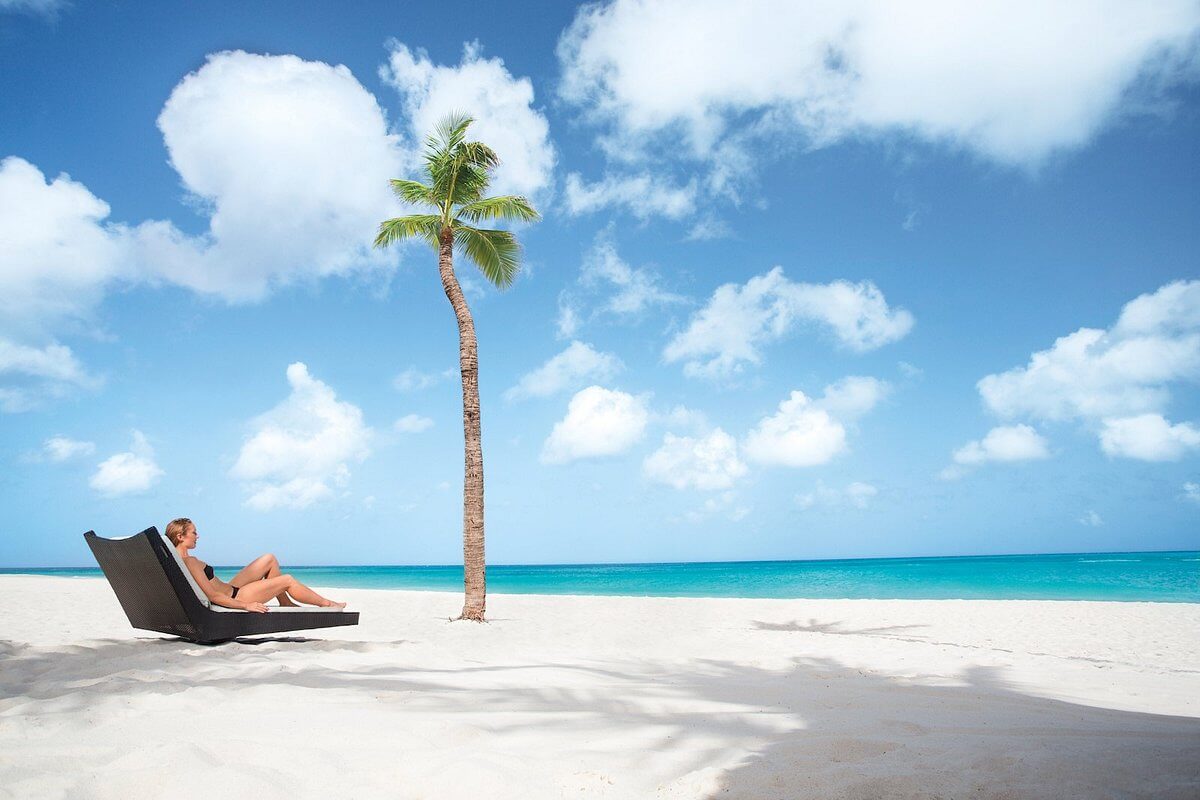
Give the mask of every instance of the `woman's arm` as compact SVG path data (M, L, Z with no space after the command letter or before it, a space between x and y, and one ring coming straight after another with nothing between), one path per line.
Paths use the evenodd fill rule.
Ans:
M268 609L261 603L252 603L239 600L217 591L213 586L215 579L210 581L204 573L203 568L197 558L188 555L185 559L185 564L197 584L205 594L211 603L228 608L265 613Z

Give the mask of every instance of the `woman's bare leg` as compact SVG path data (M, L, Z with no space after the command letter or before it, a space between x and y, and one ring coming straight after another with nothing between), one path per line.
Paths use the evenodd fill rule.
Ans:
M264 554L249 564L231 580L230 584L237 587L240 594L247 585L256 581L278 577L282 574L278 560L273 554ZM293 606L297 605L284 591L275 596L281 606Z
M253 582L239 589L238 599L254 602L263 602L272 597L277 597L283 592L302 603L323 607L335 606L344 607L346 603L338 603L323 597L288 574L283 574L279 576Z

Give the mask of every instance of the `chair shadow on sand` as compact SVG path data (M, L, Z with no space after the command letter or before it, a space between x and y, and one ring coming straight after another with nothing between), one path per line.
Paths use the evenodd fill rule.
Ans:
M0 641L0 714L10 715L15 704L54 699L56 712L89 710L94 704L144 693L164 696L199 687L231 693L274 685L346 692L355 714L385 714L389 725L403 726L438 715L470 716L486 709L489 736L521 732L533 714L549 743L584 736L598 763L608 751L628 755L632 738L658 737L658 744L644 752L636 780L655 781L681 796L736 798L1153 798L1194 800L1200 793L1200 720L1092 707L1023 694L1006 682L999 668L974 667L953 679L906 680L851 668L831 659L794 657L786 669L772 669L720 660L696 659L668 664L616 657L584 664L541 662L423 668L405 666L406 642L368 642L281 637L210 649L171 639L100 640L69 647L43 648ZM297 647L340 659L337 668L311 660L281 670L271 659ZM356 730L330 731L353 747ZM661 775L667 756L676 767Z

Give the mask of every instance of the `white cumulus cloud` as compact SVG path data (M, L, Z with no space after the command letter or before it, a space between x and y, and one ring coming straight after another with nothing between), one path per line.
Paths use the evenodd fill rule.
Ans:
M554 425L552 432L544 444L541 456L542 463L559 464L579 459L614 455L624 452L643 438L650 415L643 399L618 390L611 390L598 386L590 386L576 393L569 402L566 417Z
M0 160L0 242L5 243L0 249L0 335L42 338L65 323L85 320L110 284L135 276L128 245L129 230L105 221L111 208L83 185L64 173L49 181L35 165L15 156Z
M210 215L208 236L189 240L165 225L144 234L145 257L164 278L193 289L235 300L261 298L271 286L347 272L358 267L389 263L371 244L379 221L397 212L387 181L399 174L405 158L377 102L346 67L304 60L292 55L268 56L235 51L211 54L201 68L185 77L173 90L157 121L172 163L187 190L201 200Z
M297 362L286 368L291 394L282 403L251 421L252 434L243 444L230 475L244 482L249 495L245 505L263 511L278 508L303 508L333 495L333 487L344 486L350 478L349 463L365 459L369 453L372 431L364 424L362 410L350 403L338 400L333 389L310 375L305 364Z
M643 474L650 479L681 490L692 488L707 491L729 489L748 469L738 456L737 442L734 437L717 428L705 436L696 438L666 434L660 448L646 458L643 463Z
M1176 281L1126 303L1116 323L1110 329L1082 328L1056 340L1051 348L1033 353L1027 365L983 377L977 386L987 408L1002 418L1025 417L1052 421L1079 420L1101 429L1101 445L1107 454L1149 460L1174 460L1193 446L1194 426L1189 423L1169 424L1163 416L1171 396L1170 385L1200 379L1200 281Z
M939 476L944 480L955 480L964 476L970 469L989 462L1015 462L1048 458L1050 454L1045 439L1028 425L1020 424L1011 426L1001 426L993 428L980 440L973 440L959 448L952 454L953 464L942 471Z
M1169 397L1167 384L1200 372L1200 331L1180 336L1160 335L1126 336L1119 332L1084 328L1057 340L1051 349L1034 353L1027 366L984 377L977 386L988 408L1003 417L1028 416L1050 420L1084 419L1137 413L1162 409Z
M92 488L104 495L112 497L145 492L155 484L164 473L155 460L153 450L142 432L134 430L132 436L132 443L130 451L114 454L99 464L88 483Z
M891 390L890 384L880 379L864 376L847 376L825 387L823 395L819 402L820 406L842 420L853 420L866 414L887 397Z
M1159 414L1150 413L1129 417L1104 419L1100 433L1101 448L1107 455L1131 458L1148 461L1174 461L1200 447L1200 428L1188 423L1172 424Z
M851 283L839 280L825 285L791 282L778 266L767 273L751 278L745 285L727 284L718 287L706 306L693 316L687 328L676 335L666 346L663 355L667 363L683 361L685 374L696 377L727 378L742 371L745 365L762 363L761 348L766 344L782 339L801 323L813 324L832 334L841 345L855 352L867 352L904 337L913 326L913 317L907 310L890 308L881 291L871 282Z
M584 383L609 380L623 368L622 362L614 355L597 351L588 344L574 340L568 347L550 359L540 367L522 376L516 385L508 389L504 395L508 401L531 397L544 397L573 388Z
M808 467L826 463L847 449L845 427L826 410L817 406L802 391L792 391L788 399L780 403L777 413L761 420L745 439L743 449L748 459L754 462L769 466Z
M487 142L502 159L490 191L495 194L515 193L534 198L548 193L552 183L556 156L545 115L534 107L534 91L529 77L513 78L500 58L485 59L477 42L465 45L462 61L458 66L435 65L423 51L414 52L402 43L392 41L388 64L380 70L381 77L399 92L404 102L409 136L415 142L421 142L441 119L451 112L469 113L476 121L469 131L471 138Z
M988 462L1008 462L1047 458L1049 454L1046 442L1031 426L1021 425L996 427L989 431L982 440L972 441L955 451L952 458L956 463L966 465L976 465Z
M962 149L1005 164L1034 165L1054 153L1084 145L1124 112L1143 107L1167 86L1196 78L1194 57L1200 7L1189 0L1134 4L1113 0L1087 0L1049 5L1031 0L948 3L931 0L905 4L902 14L886 0L794 3L751 0L733 7L719 0L620 0L584 5L560 41L558 53L564 73L560 93L600 125L608 152L629 159L629 151L653 152L647 141L720 165L732 148L745 156L748 137L820 147L854 137L919 140Z

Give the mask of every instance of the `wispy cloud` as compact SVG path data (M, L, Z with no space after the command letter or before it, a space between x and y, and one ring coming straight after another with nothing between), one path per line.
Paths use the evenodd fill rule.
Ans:
M746 364L762 363L761 348L766 344L782 339L802 323L814 324L833 335L839 344L855 352L866 352L902 338L911 330L915 320L907 310L890 308L882 292L871 282L852 283L841 281L824 284L797 283L789 280L779 266L741 286L731 283L720 286L705 306L694 315L685 329L674 336L664 349L663 356L668 363L683 361L685 375L713 379L727 379L741 372Z
M420 433L430 429L434 426L434 421L430 418L415 414L410 414L396 420L393 426L394 430L401 433Z
M70 0L0 0L0 13L7 12L34 14L52 18L70 5Z
M95 451L96 447L93 442L76 440L63 436L55 436L45 440L40 455L42 459L54 463L61 463L92 455Z
M566 207L569 213L576 215L599 211L608 208L621 209L641 220L657 217L679 220L692 213L695 207L698 188L695 180L683 186L675 186L661 176L644 173L620 176L607 175L599 182L587 184L577 172L567 175L565 190Z
M393 380L393 385L396 390L402 392L412 392L424 390L451 379L456 375L455 369L449 369L434 373L424 372L415 367L409 367L397 375Z
M0 411L15 413L35 409L47 399L65 396L80 388L95 389L103 382L88 373L70 348L60 344L51 344L41 347L23 345L0 337L0 397Z
M878 489L873 485L863 482L853 482L840 489L828 486L823 481L819 481L811 491L795 495L795 503L800 509L805 510L820 506L835 508L848 506L859 509L866 509L871 501L878 493Z
M546 397L591 382L605 382L625 368L622 362L612 354L600 352L583 342L573 341L569 346L536 369L522 376L516 385L505 391L504 398L510 401L533 397Z
M573 338L585 324L598 319L639 320L653 308L688 303L688 298L667 289L658 270L649 265L634 266L620 256L615 243L612 227L598 232L591 248L585 253L577 284L561 293L558 300L557 330L560 338Z

